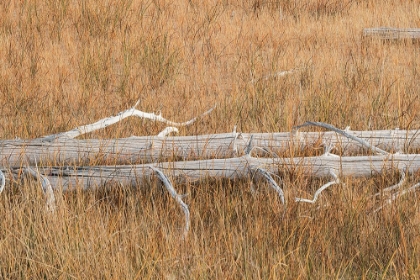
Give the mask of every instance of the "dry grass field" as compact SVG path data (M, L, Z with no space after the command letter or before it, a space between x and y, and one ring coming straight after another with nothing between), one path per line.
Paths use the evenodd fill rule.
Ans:
M420 129L420 43L411 41L385 41L362 38L362 28L383 26L400 27L420 27L420 6L418 1L364 0L282 0L202 1L130 0L88 1L69 0L20 1L13 0L0 2L0 133L2 139L33 138L64 131L113 115L132 106L140 99L138 109L148 112L162 112L163 116L174 121L189 120L217 103L217 110L193 125L180 130L181 135L230 132L235 124L242 132L269 132L288 131L307 120L325 122L341 128L348 126L355 130L390 129ZM248 181L230 181L212 178L196 184L176 185L177 191L189 194L185 199L191 210L191 229L187 240L182 240L183 215L168 193L155 182L146 182L133 190L112 185L97 191L79 191L58 195L58 208L55 214L46 213L42 191L34 180L6 189L0 197L0 279L285 279L420 278L420 204L415 195L406 196L377 213L372 213L369 196L399 180L398 174L390 173L363 179L344 178L346 185L328 189L315 205L299 204L290 200L285 208L274 192L262 186L253 194ZM114 138L135 135L155 135L166 126L146 120L128 119L104 130L84 136L92 138ZM308 196L326 181L292 174L285 180L285 190ZM294 73L276 78L274 73L294 69ZM409 185L420 181L420 176L415 174L409 177Z

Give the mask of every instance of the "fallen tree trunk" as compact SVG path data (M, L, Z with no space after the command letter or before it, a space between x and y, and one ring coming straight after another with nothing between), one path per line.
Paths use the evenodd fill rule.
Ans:
M402 28L382 27L378 27L376 28L367 28L363 29L363 35L366 37L377 37L381 39L393 40L400 39L420 39L420 28Z
M80 135L104 128L131 116L146 118L156 121L160 121L172 125L184 126L193 124L198 118L179 123L166 120L162 116L136 110L135 106L114 116L102 119L92 124L81 126L66 132L51 135L31 140L0 140L0 164L4 166L13 167L25 165L87 165L116 164L134 164L172 160L186 160L235 157L243 155L245 150L252 137L255 146L274 155L286 153L292 154L320 144L330 147L337 147L345 154L360 152L363 148L382 153L401 151L420 148L419 130L351 131L347 129L343 131L327 124L312 122L308 122L297 128L310 125L319 126L333 131L319 132L303 132L296 129L292 132L276 133L237 133L236 129L231 133L180 137L166 136L170 133L178 130L173 127L168 127L157 136L135 137L100 140L96 139L82 140L73 139ZM212 112L214 107L200 115L205 116Z
M409 173L414 173L420 169L420 154L402 154L370 156L340 157L335 155L327 154L322 156L312 157L284 158L257 158L247 155L235 158L191 161L165 162L152 164L101 166L67 167L49 167L39 168L39 173L46 177L55 188L61 188L68 191L76 187L95 188L114 182L120 185L137 187L141 186L144 179L149 179L154 173L152 168L158 169L173 180L181 182L196 182L210 177L215 178L240 179L251 177L257 168L261 168L273 174L288 173L295 173L313 177L330 177L332 172L338 176L367 177L394 169ZM9 170L2 169L5 174L17 174L19 168Z
M313 199L295 198L296 202L315 203L322 191L335 184L340 184L341 176L364 177L382 173L390 169L397 169L403 174L401 182L383 191L393 192L389 204L401 195L416 190L420 184L416 184L409 189L399 190L406 177L405 173L414 173L420 169L420 154L405 154L397 153L418 149L420 145L417 130L353 131L339 129L327 124L316 122L307 122L289 133L262 133L258 134L232 133L183 137L166 137L168 133L178 130L171 126L154 137L134 137L111 140L74 140L77 136L102 128L133 115L160 121L173 125L185 126L194 122L197 118L181 123L170 122L159 115L142 112L132 108L112 117L106 118L90 125L81 126L70 131L32 140L0 140L0 158L3 168L0 168L0 193L4 188L7 180L17 182L23 173L38 180L47 199L47 209L52 212L56 207L53 189L72 190L79 187L86 189L97 188L110 183L126 186L140 187L146 179L156 175L183 210L185 217L184 237L186 237L190 226L190 214L189 209L170 181L185 182L196 182L209 177L216 178L239 179L250 178L264 180L277 192L282 203L286 203L283 190L272 176L290 173L313 177L332 177L333 180L322 186L315 192ZM304 150L311 146L324 146L325 151L322 156L294 157L296 150ZM333 148L338 148L343 154L369 150L371 155L339 156L330 153ZM302 132L297 129L306 126L319 126L333 131L321 132ZM251 157L258 154L258 150L270 155L270 158ZM203 116L211 112L213 108L201 115ZM281 157L281 153L288 155Z
M175 137L173 136L165 137L151 136L101 140L97 139L79 140L68 138L60 138L47 142L43 138L31 140L0 140L0 160L2 166L14 167L24 165L74 165L101 164L131 164L162 161L170 159L197 159L226 158L243 155L245 149L251 137L255 146L278 153L284 153L293 150L300 151L322 143L338 147L347 154L360 152L363 147L358 143L333 131L321 132L298 132L270 133L228 133L207 135ZM391 152L412 150L420 148L419 130L382 130L380 131L348 131L346 132L366 141L371 145Z

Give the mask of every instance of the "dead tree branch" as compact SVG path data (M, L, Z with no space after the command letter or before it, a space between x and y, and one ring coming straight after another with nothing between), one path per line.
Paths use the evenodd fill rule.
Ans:
M165 175L165 174L158 169L153 167L150 167L156 174L171 195L181 207L185 215L185 220L184 235L183 233L184 238L186 238L188 234L190 226L190 214L188 206L183 202L181 198L182 196L178 194L172 185L170 181Z
M67 132L60 133L46 136L40 139L44 141L52 141L58 139L72 139L84 134L97 130L105 128L110 125L114 124L128 117L136 116L137 117L161 122L171 126L175 126L179 127L186 126L193 124L199 117L194 118L188 121L179 123L177 122L170 121L162 117L161 114L157 115L153 113L147 113L140 111L135 108L138 102L134 107L125 111L121 112L115 116L108 117L100 120L92 124L80 126L71 130ZM214 110L216 106L203 113L200 117L203 117L209 114Z

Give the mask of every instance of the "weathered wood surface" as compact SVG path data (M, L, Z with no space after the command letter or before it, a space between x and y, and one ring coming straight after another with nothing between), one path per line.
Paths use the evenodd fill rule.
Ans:
M54 188L61 188L65 190L81 187L86 189L99 187L113 182L119 185L141 187L144 181L154 175L151 166L160 170L171 179L180 182L195 182L209 177L214 178L221 178L234 179L249 178L257 168L262 168L267 171L274 174L293 172L313 177L331 177L331 172L339 176L367 177L393 169L404 172L413 173L420 169L420 154L395 154L387 156L382 155L376 156L358 156L340 157L335 155L327 154L322 156L312 157L282 158L257 158L247 155L240 157L224 159L215 159L191 161L166 162L154 164L71 167L51 167L39 168L39 172L47 177ZM14 169L3 170L7 177L16 179L19 168Z
M365 28L363 31L363 35L366 37L378 37L381 39L395 40L398 39L420 39L420 28L399 28L383 27L379 27L377 28Z
M171 180L178 182L194 182L209 178L244 179L249 178L265 180L278 194L282 203L286 204L283 190L272 176L293 173L313 177L332 177L333 180L324 185L315 192L313 199L294 198L300 202L315 203L321 192L330 186L341 182L340 176L366 177L393 169L397 169L405 175L416 172L420 169L420 154L416 154L416 150L420 148L419 130L343 131L328 124L310 121L296 127L293 132L277 133L231 133L178 137L171 136L166 137L169 132L178 131L173 127L168 127L157 136L98 140L100 139L79 140L73 139L79 136L108 126L131 116L136 116L179 126L184 126L195 122L197 118L181 123L170 122L159 115L138 111L135 106L114 116L103 119L91 124L78 127L70 131L31 140L0 140L0 194L7 183L21 183L24 176L30 176L36 179L42 188L47 200L47 211L53 211L57 207L53 189L72 190L77 188L90 189L108 185L140 187L149 179L155 176L163 183L172 196L183 209L186 221L184 232L184 237L188 233L190 215L188 207L172 185ZM323 156L304 156L306 151L324 146ZM321 127L329 131L320 132L303 132L302 128L308 126ZM420 184L416 184L410 188L392 195L391 201L400 195L416 190ZM333 147L337 149L341 156L331 154ZM388 189L399 188L402 182ZM214 107L200 116L208 115Z
M286 152L292 149L302 150L315 145L323 143L337 146L347 153L360 152L362 148L360 144L332 131L320 132L299 132L269 133L230 133L192 136L172 137L135 137L116 139L95 139L81 140L60 138L52 141L47 141L43 139L25 140L0 140L0 165L8 167L13 167L25 165L81 165L104 164L131 164L164 161L174 158L181 160L219 158L226 158L242 155L252 135L253 137L253 145L258 147L276 152ZM363 139L374 146L392 152L420 148L419 130L381 130L379 131L346 131L350 134Z

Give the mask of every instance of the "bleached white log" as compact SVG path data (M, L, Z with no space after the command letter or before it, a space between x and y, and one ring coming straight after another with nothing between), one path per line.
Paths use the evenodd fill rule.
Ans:
M288 152L292 150L303 150L323 142L336 147L340 147L345 154L354 153L360 153L363 147L361 144L333 131L317 132L312 132L294 131L296 132L262 133L242 133L238 134L230 133L188 136L170 136L163 138L155 136L133 137L118 139L88 139L84 140L68 139L60 139L50 142L46 142L41 139L25 140L18 139L10 140L0 140L0 165L9 167L40 163L52 165L74 164L81 165L89 163L92 159L96 162L111 162L117 164L128 164L144 162L151 162L168 158L178 157L191 159L222 158L243 155L251 137L255 146L278 153ZM351 131L347 133L359 138L363 139L371 145L389 151L416 149L420 148L419 130L383 130L381 131Z
M298 202L303 202L315 204L314 203L317 201L318 197L321 193L323 191L332 185L341 183L338 177L335 173L331 171L331 175L334 179L334 180L327 183L322 186L316 191L312 200L300 198L295 198L295 201Z
M138 186L139 180L150 178L150 167L155 167L176 180L182 182L195 182L209 177L214 178L224 178L231 179L248 178L250 169L262 168L273 174L279 174L279 172L297 172L305 176L314 177L330 177L332 172L341 177L368 177L392 169L401 170L405 168L408 175L420 170L420 154L396 154L387 156L381 155L370 156L340 157L326 156L287 158L255 158L248 155L236 158L170 162L165 162L153 164L99 166L84 166L72 168L64 167L50 167L40 168L41 173L48 177L53 186L65 189L81 186L85 188L93 188L104 185L111 181L116 181L123 185ZM16 172L19 168L11 170Z
M382 39L390 40L403 39L420 39L420 29L418 28L403 28L383 27L378 27L374 28L367 28L363 29L363 36L368 37L376 37Z
M186 238L188 234L190 226L190 214L188 206L183 202L182 197L181 195L177 194L177 193L169 179L167 178L163 172L156 168L152 167L149 167L153 170L164 185L168 191L175 200L181 207L185 215L185 224L183 237Z

